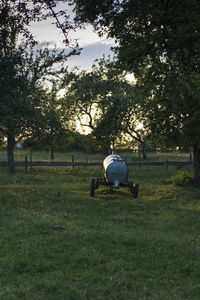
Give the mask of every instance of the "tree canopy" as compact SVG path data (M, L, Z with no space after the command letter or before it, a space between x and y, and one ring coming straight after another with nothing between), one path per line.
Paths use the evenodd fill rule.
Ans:
M42 105L42 101L44 98L45 80L49 79L53 76L58 76L58 74L66 71L62 66L62 62L66 60L68 56L75 54L74 50L67 55L62 51L44 49L37 51L33 48L36 44L27 27L32 20L39 20L48 16L45 10L47 5L53 7L61 1L27 1L5 0L0 3L0 127L1 135L7 137L8 160L10 171L14 172L13 151L14 147L17 140L26 136L32 131L42 127L43 116ZM52 67L59 64L59 71ZM64 27L60 29L64 30Z
M108 36L116 39L119 45L116 49L119 59L124 63L123 68L128 69L136 73L148 63L151 65L161 61L174 62L174 57L176 57L176 64L183 69L199 71L199 52L198 52L200 40L199 32L200 28L200 4L198 0L193 0L189 1L185 0L180 1L176 0L151 0L147 1L133 0L72 0L76 4L75 9L78 20L92 23L99 34L107 33Z
M54 23L63 33L64 42L67 47L72 47L78 54L80 50L76 41L70 40L68 37L69 32L81 26L80 22L72 20L72 19L69 13L69 6L72 1L70 0L13 0L2 0L0 3L0 40L4 36L1 34L7 31L4 25L6 24L8 28L10 22L15 23L15 28L19 33L19 30L23 38L30 38L29 25L34 21L40 21L50 17L54 17ZM8 19L7 14L9 10L10 14ZM65 8L63 9L64 4L65 4Z
M161 138L163 142L172 144L178 146L185 144L189 147L193 148L195 173L194 182L197 186L200 186L200 135L199 131L200 123L199 113L200 109L200 92L199 94L200 75L200 2L196 0L189 1L185 0L180 1L176 0L151 0L147 1L133 0L97 0L93 1L79 0L74 0L77 19L83 21L92 23L97 31L100 35L106 32L109 37L115 38L119 45L115 49L118 58L118 62L122 69L133 72L137 80L137 87L141 94L141 98L143 102L141 109L144 119L144 124L151 134Z
M95 138L106 149L108 149L115 146L116 142L120 140L122 134L128 133L125 130L125 124L128 122L127 117L127 112L130 112L130 106L131 108L133 117L129 123L136 132L136 119L134 124L133 121L135 114L133 113L134 107L136 113L137 98L132 96L131 92L133 87L126 79L125 73L123 74L115 67L115 63L108 59L103 58L95 62L91 71L79 71L74 77L68 89L66 89L66 93L64 97L66 103L70 104L75 118L79 119L80 125L84 128L89 128Z

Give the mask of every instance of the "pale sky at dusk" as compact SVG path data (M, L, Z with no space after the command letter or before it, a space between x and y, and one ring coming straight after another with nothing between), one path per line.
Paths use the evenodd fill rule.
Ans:
M75 32L71 31L69 38L78 39L79 46L83 49L79 56L74 56L70 57L68 61L68 65L70 69L77 66L81 69L90 69L95 59L104 57L103 56L104 53L106 58L110 54L112 57L112 51L109 49L114 46L114 41L110 39L106 39L106 37L100 38L98 36L93 30L92 25L87 25L85 30L81 30L79 29ZM57 28L55 24L52 24L52 19L48 19L48 20L31 24L30 29L35 38L39 42L39 46L43 46L47 43L49 43L49 46L52 47L56 44L58 48L67 48L63 42L64 38L63 34L59 28Z

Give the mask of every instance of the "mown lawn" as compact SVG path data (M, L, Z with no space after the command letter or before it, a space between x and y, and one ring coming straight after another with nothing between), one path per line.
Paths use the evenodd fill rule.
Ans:
M199 299L200 287L200 190L190 187L176 187L167 180L178 171L173 167L146 167L130 168L129 180L140 183L140 190L138 199L134 199L126 188L113 192L102 193L105 188L99 189L94 198L89 197L89 182L91 177L96 177L102 174L101 168L52 168L34 168L26 174L23 169L17 169L16 174L10 176L5 168L0 168L0 233L1 285L0 300L45 300L67 300L96 299L136 300L147 299L170 300Z

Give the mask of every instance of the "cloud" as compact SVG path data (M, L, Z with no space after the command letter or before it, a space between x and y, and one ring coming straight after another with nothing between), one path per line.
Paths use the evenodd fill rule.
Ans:
M45 48L50 48L48 49L55 48L56 44L54 41L47 41L49 42L45 41L43 42L42 42L35 46L35 50L39 50Z
M113 47L114 45L102 43L93 43L95 44L91 44L84 47L83 48L80 55L78 56L73 56L69 58L68 63L70 69L74 67L74 66L78 66L81 69L90 69L92 66L95 60L95 59L99 59L103 57L104 54L107 58L110 54L111 58L113 56L113 52L111 49L112 45Z
M69 69L73 69L75 67L86 70L91 68L95 60L95 59L99 59L103 57L104 54L106 58L110 55L111 57L114 55L112 49L111 51L111 47L113 47L116 45L114 43L108 42L108 44L106 40L102 40L102 41L86 45L83 48L80 55L70 56L68 59L67 64L69 68ZM51 41L49 42L45 41L39 44L38 43L37 49L44 48L45 46L50 48L54 47L55 43L55 42ZM58 48L57 47L58 51L65 49L63 48ZM66 53L68 53L70 49L66 48Z

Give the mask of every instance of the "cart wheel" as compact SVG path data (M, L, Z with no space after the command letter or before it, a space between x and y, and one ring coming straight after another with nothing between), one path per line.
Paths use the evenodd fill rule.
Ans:
M137 198L139 190L139 184L135 183L137 184L134 184L132 191L134 199L135 198Z
M90 196L94 197L95 195L95 180L93 177L90 182Z

